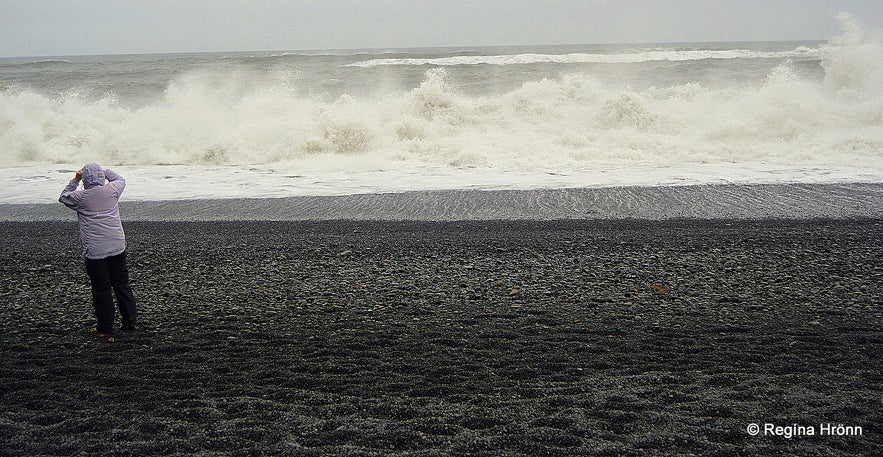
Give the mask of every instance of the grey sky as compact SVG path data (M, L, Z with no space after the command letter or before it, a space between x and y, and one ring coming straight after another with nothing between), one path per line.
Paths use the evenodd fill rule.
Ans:
M828 39L841 33L835 16L841 11L850 13L869 30L883 30L883 0L468 0L271 0L267 1L229 0L0 0L0 56L32 56L169 52L281 50L535 44L573 44L653 42Z

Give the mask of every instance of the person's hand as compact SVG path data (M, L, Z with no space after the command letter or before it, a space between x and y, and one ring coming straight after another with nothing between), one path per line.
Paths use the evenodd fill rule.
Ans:
M78 170L75 175L75 176L74 180L78 182L81 181L82 177L82 170Z

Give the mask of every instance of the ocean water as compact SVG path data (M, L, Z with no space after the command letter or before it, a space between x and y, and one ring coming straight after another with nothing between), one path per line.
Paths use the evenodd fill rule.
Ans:
M821 182L883 182L883 47L879 39L843 17L844 34L825 42L758 42L370 50L49 57L0 59L0 203L54 201L74 170L92 160L123 173L130 182L126 198L138 200L352 194L434 189L513 189L714 183Z

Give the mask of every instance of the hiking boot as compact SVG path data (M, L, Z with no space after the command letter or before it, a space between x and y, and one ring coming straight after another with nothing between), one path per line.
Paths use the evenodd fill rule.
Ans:
M100 329L96 327L92 327L89 332L95 333L99 336L103 337L106 336L113 336L113 332L112 328L111 330Z
M97 335L96 336L102 339L106 339L106 342L110 343L114 343L115 339L112 331L108 332L109 331L99 330L94 327L89 330Z

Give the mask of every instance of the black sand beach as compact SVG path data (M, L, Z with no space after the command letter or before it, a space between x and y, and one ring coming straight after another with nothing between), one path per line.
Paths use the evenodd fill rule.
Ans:
M883 449L883 376L880 369L883 350L883 222L878 219L771 220L372 222L127 222L133 286L140 301L142 329L108 343L87 332L92 322L88 283L77 252L75 223L67 222L2 223L0 302L0 448L4 455L712 455L878 455ZM751 436L746 429L751 423L814 427L816 436ZM818 436L822 423L863 428L861 436Z

